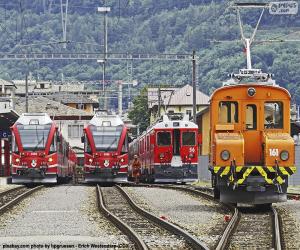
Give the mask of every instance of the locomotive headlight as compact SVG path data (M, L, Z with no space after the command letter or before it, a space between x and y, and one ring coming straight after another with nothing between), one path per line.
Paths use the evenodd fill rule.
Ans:
M194 154L192 153L190 153L189 156L189 158L194 158Z
M18 163L20 162L20 159L18 158L16 158L15 162Z
M256 92L255 88L251 88L253 87L247 89L249 90L247 92L249 97L253 97L256 93Z
M164 156L164 153L162 153L159 155L160 159L164 158L165 154Z
M281 160L285 161L289 159L289 155L288 151L283 150L280 154L280 156Z
M227 150L223 150L221 153L221 159L225 161L227 161L230 157L230 152Z
M54 161L52 160L54 159L50 157L48 160L50 162Z
M94 161L90 158L89 161L91 163Z
M124 161L123 157L120 161L122 164Z

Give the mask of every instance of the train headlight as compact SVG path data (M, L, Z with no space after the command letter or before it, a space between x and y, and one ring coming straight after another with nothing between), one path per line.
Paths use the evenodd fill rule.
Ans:
M15 162L18 163L20 162L20 159L18 158L16 158Z
M280 155L281 160L285 161L289 159L289 155L288 151L285 151L285 150L281 152Z
M194 154L192 153L190 153L189 156L189 158L194 158Z
M122 164L124 161L123 157L120 161Z
M53 162L53 158L51 156L48 160L49 162Z
M251 87L250 89L249 87L247 92L249 97L253 97L256 93L256 92L255 88Z
M230 156L230 152L227 150L223 150L221 153L221 159L225 161L229 160Z
M94 161L90 158L89 161L91 163Z
M165 155L163 154L165 153L160 153L159 157L161 158L159 159L163 159Z

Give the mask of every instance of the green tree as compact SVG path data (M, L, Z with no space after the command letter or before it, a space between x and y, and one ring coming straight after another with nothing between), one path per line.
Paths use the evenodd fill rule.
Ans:
M148 110L147 88L148 87L144 87L140 92L140 94L134 98L133 103L133 109L129 112L129 116L128 117L132 120L134 124L138 125L139 123L140 132L142 132L146 130L150 123L150 113Z

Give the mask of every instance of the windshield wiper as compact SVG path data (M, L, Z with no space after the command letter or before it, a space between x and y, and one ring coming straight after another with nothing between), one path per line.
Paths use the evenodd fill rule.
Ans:
M117 138L115 138L110 145L106 148L105 152L109 152L108 151L111 147L117 140Z
M40 143L43 142L43 145L45 145L44 142L44 138L45 140L44 135L44 130L43 133L43 138L42 136L41 141L40 139L33 150L34 153L37 149ZM38 138L38 134L36 129L37 140Z

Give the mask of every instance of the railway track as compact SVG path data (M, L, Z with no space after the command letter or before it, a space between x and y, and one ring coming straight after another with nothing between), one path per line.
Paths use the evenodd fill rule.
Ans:
M281 232L279 220L279 217L275 208L273 207L260 206L254 207L247 207L237 208L226 204L222 204L231 210L232 210L233 214L217 245L214 248L218 250L231 249L273 249L280 250L283 243L281 236ZM207 199L214 200L213 193L210 188L198 188L173 185L153 185L161 188L165 188L181 190L195 195L199 195Z
M4 191L0 193L0 214L2 214L9 209L20 202L22 200L29 196L33 193L42 188L44 187L42 186L43 185L32 188L28 188L24 186L22 186L14 188Z
M112 187L101 188L97 185L97 192L100 210L125 234L132 240L136 249L208 249L206 245L202 242L177 226L173 224L155 216L136 205L122 188L118 186Z

